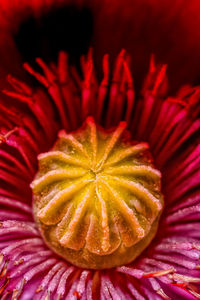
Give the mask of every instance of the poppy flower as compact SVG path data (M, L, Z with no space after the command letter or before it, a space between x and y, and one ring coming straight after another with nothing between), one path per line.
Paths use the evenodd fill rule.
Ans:
M1 77L0 122L1 127L0 144L0 294L3 299L199 299L200 266L199 177L200 156L199 137L200 125L199 114L198 57L198 1L192 1L187 4L177 1L171 7L172 1L136 1L125 4L120 1L87 1L74 4L63 0L56 4L52 1L19 1L14 4L1 1ZM63 17L67 17L67 26L63 28ZM65 31L67 35L67 42L63 42ZM72 32L67 28L73 24ZM115 31L120 23L121 29Z

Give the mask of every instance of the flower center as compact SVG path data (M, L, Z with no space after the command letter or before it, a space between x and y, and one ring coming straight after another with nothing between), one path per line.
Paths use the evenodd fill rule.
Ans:
M88 118L82 128L68 135L63 130L59 134L59 138L52 150L38 156L39 162L39 171L31 185L33 192L33 208L36 221L46 243L57 253L73 264L86 268L98 269L109 268L131 262L146 248L155 235L163 205L162 195L160 191L160 172L153 168L151 156L148 149L148 145L144 143L137 143L130 140L130 135L126 129L126 122L121 122L115 129L106 130L96 125L92 118Z

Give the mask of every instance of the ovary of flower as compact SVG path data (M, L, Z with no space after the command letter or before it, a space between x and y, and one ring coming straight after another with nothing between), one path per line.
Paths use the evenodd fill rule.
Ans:
M126 128L126 122L121 122L115 129L105 130L95 124L94 120L89 117L83 127L67 135L63 130L59 134L59 139L51 151L39 155L39 171L31 185L34 195L34 215L41 232L47 244L55 251L74 264L96 269L107 268L129 262L136 258L150 242L155 235L163 204L162 195L160 191L160 172L153 167L147 144L131 142Z

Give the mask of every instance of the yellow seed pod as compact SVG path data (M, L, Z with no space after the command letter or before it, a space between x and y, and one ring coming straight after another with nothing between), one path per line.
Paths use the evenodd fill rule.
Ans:
M104 269L126 264L134 260L149 244L155 235L163 205L163 199L160 186L161 173L153 167L151 156L146 143L137 143L130 140L130 135L126 129L126 123L122 122L115 128L106 130L96 125L92 118L88 118L83 126L78 130L69 134L61 130L58 140L53 148L49 152L38 155L39 165L39 170L31 186L33 193L33 204L34 216L45 242L58 254L73 264L83 268Z

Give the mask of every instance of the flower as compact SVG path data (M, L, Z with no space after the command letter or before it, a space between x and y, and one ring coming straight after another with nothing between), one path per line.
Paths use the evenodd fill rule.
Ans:
M153 54L150 59L149 69L139 94L137 84L135 93L130 58L136 61L139 56L139 46L135 52L129 38L114 37L114 47L125 46L129 51L121 50L112 68L112 60L115 53L109 41L111 35L102 30L96 30L93 40L97 42L93 55L91 50L81 58L81 72L77 72L74 63L78 64L75 56L69 65L67 53L60 51L57 63L46 63L38 57L36 61L41 69L36 72L31 63L25 63L24 67L40 84L27 83L29 78L22 81L9 74L7 79L12 88L2 82L4 90L0 104L1 115L0 158L1 177L0 196L1 209L0 214L0 293L3 299L9 298L16 299L187 299L196 299L200 298L199 289L199 255L200 247L199 214L199 169L200 163L199 132L200 126L198 101L200 90L198 86L183 85L173 97L167 94L168 82L166 65L156 64ZM117 125L122 120L126 120L133 139L148 142L156 165L162 174L162 183L165 205L156 237L138 259L127 265L105 270L97 270L81 269L63 260L45 245L32 215L32 193L29 185L37 171L37 155L50 149L55 141L60 128L69 132L80 127L88 115L93 116L96 121L106 128ZM103 22L105 28L113 28L121 7L120 1L106 10L105 14L94 12L103 7L104 2L98 5L88 4L90 9L97 16L96 27L103 19L112 25ZM104 37L106 51L110 49L110 55L104 54L102 62L103 77L100 73L99 60L95 70L94 63L102 53ZM9 32L12 28L12 24L6 25L7 16L2 23L2 32L8 31L6 37L9 42ZM193 35L186 46L186 52L195 45ZM169 74L176 69L173 62L179 57L168 55L173 66ZM6 67L2 62L2 73L12 69L11 63ZM130 19L126 6L123 11L125 21ZM139 76L138 87L143 75L135 63ZM141 12L139 1L132 11ZM164 54L162 47L155 43L161 56ZM183 84L190 73L183 72ZM140 55L146 59L145 51L143 47ZM195 1L192 1L191 10L195 12ZM166 4L157 7L162 11ZM18 70L19 66L16 62L14 70ZM35 14L40 13L35 5ZM190 22L188 32L193 28ZM190 82L195 78L195 70ZM157 3L153 0L151 8ZM95 73L98 69L98 80ZM179 72L175 72L175 80Z

